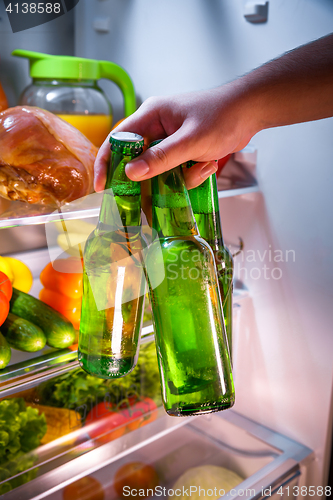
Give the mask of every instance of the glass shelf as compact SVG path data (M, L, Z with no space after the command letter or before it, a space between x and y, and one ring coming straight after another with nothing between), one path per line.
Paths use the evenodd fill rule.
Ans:
M237 188L222 190L218 192L218 195L219 199L236 196L245 195L250 193L259 192L259 188L258 184L250 186Z
M0 217L0 228L8 228L22 226L44 224L49 222L61 220L85 219L98 216L99 214L103 193L94 193L69 203L56 210L54 208L40 207L19 202L12 202L10 207Z
M94 193L64 205L58 209L32 205L16 201L12 202L7 210L0 215L0 228L9 228L13 227L44 224L49 222L63 220L86 219L98 216L103 195L103 193ZM259 191L259 187L251 170L246 164L231 158L224 167L218 179L219 198L223 198L242 195Z
M249 146L240 152L233 155L223 168L218 178L217 183L220 199L235 196L244 195L259 191L259 187L256 180L256 168L257 156L255 148Z
M77 351L72 351L69 349L55 350L53 352L46 354L11 365L0 371L0 398L4 398L21 391L29 389L39 383L43 382L49 379L73 369L79 366ZM142 328L141 337L141 345L152 340L153 340L153 326L149 325Z
M7 367L0 371L0 399L10 396L19 391L27 390L42 382L80 366L79 365L77 351L72 351L68 349L54 350L45 354L36 352L34 357L29 356L28 353L21 353L27 356L25 360L8 365ZM247 289L238 288L236 281L233 294L233 310L235 325L236 326L241 302L249 296ZM144 325L141 332L141 345L154 340L154 330L152 324Z
M79 201L75 202L76 207L73 207L72 204L64 205L60 210L43 213L43 208L40 213L36 207L30 207L25 204L25 212L23 216L23 207L17 207L20 209L15 213L18 202L13 202L12 207L13 207L9 217L5 217L6 212L0 216L0 229L22 226L43 224L64 219L68 220L79 219L85 219L99 216L101 198L101 194L95 194L91 200ZM237 187L237 185L227 189L219 190L219 198L224 198L242 195L259 191L259 187L256 183L251 185Z

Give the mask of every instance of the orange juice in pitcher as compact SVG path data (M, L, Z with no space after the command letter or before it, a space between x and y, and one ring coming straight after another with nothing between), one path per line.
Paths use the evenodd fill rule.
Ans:
M82 132L95 146L100 147L111 130L112 124L112 115L94 114L56 114L61 118L69 123Z

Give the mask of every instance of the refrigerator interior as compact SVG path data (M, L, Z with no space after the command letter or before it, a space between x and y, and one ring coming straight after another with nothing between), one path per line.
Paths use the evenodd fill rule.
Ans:
M236 245L240 236L244 243L244 252L235 259L235 275L248 289L250 297L242 308L241 335L235 362L237 401L235 410L315 449L317 460L313 466L309 485L325 484L327 480L331 442L332 420L332 285L333 271L331 260L333 250L332 225L333 199L331 195L333 147L333 118L323 120L266 130L256 135L251 142L257 150L256 176L260 192L236 197L222 198L220 205L224 238L228 244ZM268 22L260 24L249 23L244 17L246 0L220 0L211 2L186 0L157 1L147 0L144 4L112 0L101 2L80 2L75 14L75 54L80 56L108 58L125 67L134 80L139 102L153 95L173 94L210 88L232 80L263 63L293 48L332 32L333 4L326 0L273 0L268 2ZM117 110L121 112L122 101L116 91L105 86ZM100 18L107 19L109 24L103 32L96 29Z
M244 244L243 250L235 259L235 276L239 291L237 326L234 359L236 394L235 411L313 450L316 458L307 466L306 484L316 486L326 484L329 464L332 423L332 355L331 315L333 269L330 262L333 249L331 213L333 208L332 196L333 118L263 131L253 138L250 145L257 153L255 166L248 170L254 179L247 190L232 193L224 183L220 195L220 206L224 238L227 245L237 250L240 237ZM2 1L0 5L0 77L11 105L17 104L20 93L29 82L27 61L9 56L14 47L57 54L67 54L115 61L127 70L135 84L138 104L152 95L171 94L209 88L231 80L285 51L324 35L332 31L333 5L329 0L270 0L267 24L251 24L244 19L245 0L219 0L210 2L199 0L147 0L143 3L115 0L81 0L72 12L45 25L15 34L11 32ZM44 248L47 241L43 219L11 224L23 224L11 229L1 229L0 253L13 254L30 248ZM123 104L119 89L107 82L100 82L113 104L115 121L123 116ZM89 208L89 215L96 216L99 208L97 204ZM36 258L36 278L40 270L41 261ZM23 362L26 356L17 357L16 362ZM33 292L38 294L38 282Z

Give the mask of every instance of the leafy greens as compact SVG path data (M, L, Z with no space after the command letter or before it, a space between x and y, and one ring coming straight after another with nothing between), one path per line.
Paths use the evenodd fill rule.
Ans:
M33 466L34 462L34 457L28 453L36 448L40 445L40 441L46 432L47 428L45 415L39 415L38 410L27 406L23 398L13 398L0 401L0 482L5 481L0 486L0 494L6 493L13 488L25 483L34 477L36 472L32 470L17 477L10 482L6 480L13 476L22 472Z
M137 396L150 397L159 405L161 402L161 392L155 345L153 341L141 347L139 359L137 365L131 373L120 379L105 380L90 375L81 369L75 369L47 382L39 387L39 394L42 404L46 404L52 406L74 409L81 414L83 419L94 405L102 401L118 404L123 400L125 400L132 394L136 394Z

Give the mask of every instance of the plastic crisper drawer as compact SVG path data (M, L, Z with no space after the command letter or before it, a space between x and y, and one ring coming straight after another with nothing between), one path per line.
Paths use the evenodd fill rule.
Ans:
M118 496L113 487L114 474L125 463L137 461L152 465L158 474L160 487L165 487L165 493L154 498L178 498L167 494L182 473L190 468L205 464L221 466L236 472L244 480L223 496L224 499L237 498L257 499L268 498L284 498L283 494L276 496L279 486L298 484L302 466L313 456L311 450L240 415L232 410L197 417L177 418L166 416L161 408L159 418L150 424L94 449L86 441L82 450L75 449L71 460L62 460L61 456L49 464L45 463L41 468L41 474L28 483L4 495L5 500L27 500L47 498L51 500L64 500L64 488L86 476L94 477L102 486L105 500L117 500Z

